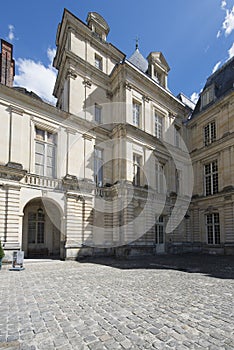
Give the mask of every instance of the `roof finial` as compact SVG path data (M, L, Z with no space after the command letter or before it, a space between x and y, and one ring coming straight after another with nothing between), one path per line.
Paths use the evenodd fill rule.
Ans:
M139 46L139 37L137 36L135 40L136 40L136 50L138 50Z

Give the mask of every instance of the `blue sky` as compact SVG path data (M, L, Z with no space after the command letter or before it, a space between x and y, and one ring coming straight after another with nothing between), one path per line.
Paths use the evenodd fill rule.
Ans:
M14 57L16 61L16 71L15 84L23 86L36 92L46 100L54 103L51 93L56 73L51 64L54 53L57 25L61 21L64 7L85 22L88 12L95 11L101 14L106 20L110 27L110 33L107 40L115 45L129 57L135 50L135 38L139 37L139 49L146 58L151 51L162 51L171 69L168 82L170 91L176 95L181 92L190 97L196 97L204 85L207 77L227 60L234 55L234 0L146 0L142 1L130 0L109 1L105 0L59 0L45 1L13 0L9 3L1 2L0 23L0 37L14 44Z

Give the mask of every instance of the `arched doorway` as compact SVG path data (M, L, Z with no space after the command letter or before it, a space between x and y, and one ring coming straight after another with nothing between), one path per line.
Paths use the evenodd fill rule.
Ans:
M47 200L47 201L37 198L32 200L26 205L24 209L23 232L23 236L22 247L25 253L25 257L32 258L48 257L53 258L63 258L63 254L61 244L61 218L62 216L60 210L54 202Z

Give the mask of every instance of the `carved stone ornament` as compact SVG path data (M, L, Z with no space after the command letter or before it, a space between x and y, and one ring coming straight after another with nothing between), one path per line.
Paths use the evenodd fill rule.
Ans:
M91 80L89 78L85 78L83 82L83 85L88 88L91 88L92 84Z
M75 79L77 78L77 73L72 69L70 67L67 71L66 78L70 78Z

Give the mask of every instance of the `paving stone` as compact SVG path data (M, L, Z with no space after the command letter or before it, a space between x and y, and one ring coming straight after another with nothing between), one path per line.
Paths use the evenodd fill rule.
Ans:
M144 260L128 261L114 261L108 267L105 259L98 263L52 262L27 263L24 272L16 275L6 270L1 270L1 282L4 286L4 305L0 304L0 349L23 350L110 350L121 349L144 350L148 349L193 350L199 349L220 350L234 350L233 333L233 279L227 270L223 275L218 262L214 265L214 257L207 257L206 266L199 266L199 259L174 256L172 258L165 256L152 258L151 262L157 261L157 269ZM159 268L162 261L164 266L175 266L172 268ZM230 256L229 265L233 267L233 258ZM198 272L193 273L193 268L199 268ZM205 268L209 273L201 273Z

